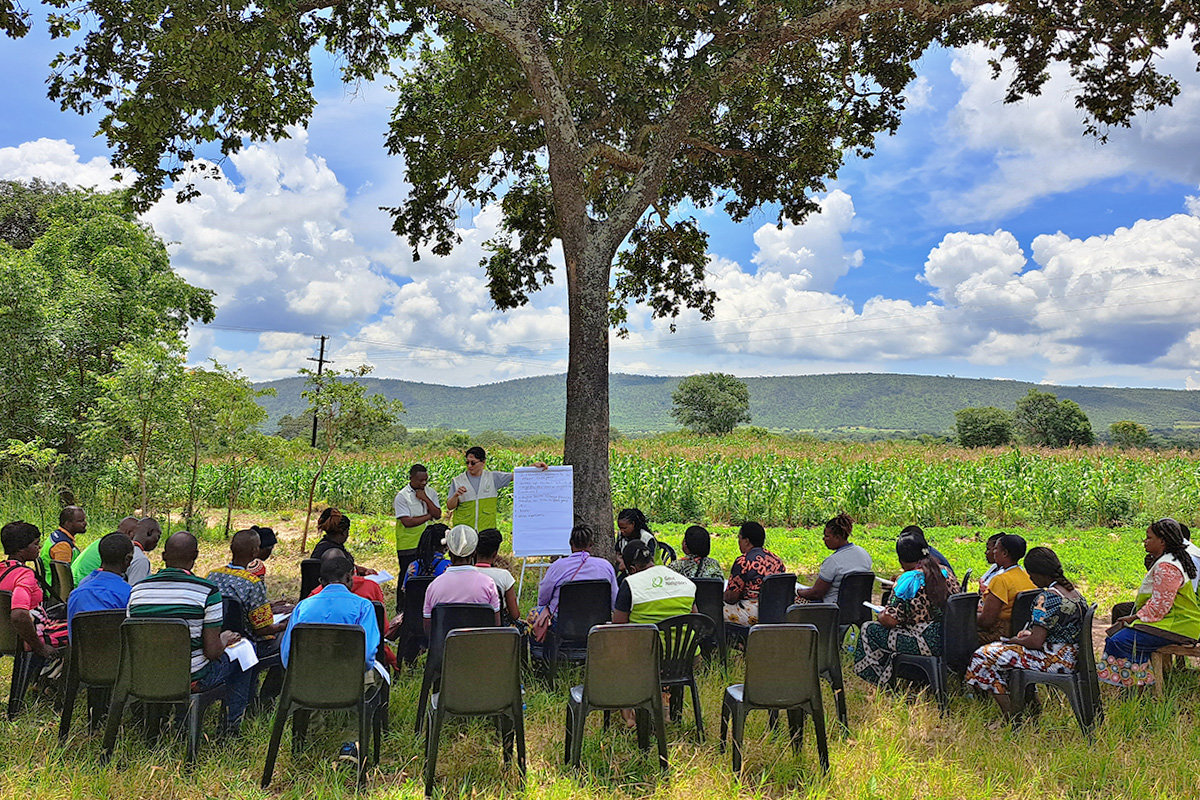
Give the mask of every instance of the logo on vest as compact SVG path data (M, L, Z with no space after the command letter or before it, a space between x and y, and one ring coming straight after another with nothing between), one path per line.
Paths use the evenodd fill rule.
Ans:
M651 585L655 588L661 588L664 584L664 580L661 576L657 576L652 579Z

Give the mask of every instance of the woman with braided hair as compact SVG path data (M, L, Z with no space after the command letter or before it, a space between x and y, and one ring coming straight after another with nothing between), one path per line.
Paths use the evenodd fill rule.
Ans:
M1106 639L1103 662L1098 665L1099 680L1127 688L1154 684L1156 680L1150 660L1153 650L1172 644L1195 641L1200 635L1200 605L1197 601L1197 567L1187 551L1182 527L1175 519L1163 518L1149 525L1143 544L1147 554L1154 560L1135 598L1134 613L1115 621L1122 627Z
M871 683L886 685L892 678L892 662L895 654L930 655L940 652L943 618L947 600L958 588L952 571L940 564L933 556L923 537L902 533L895 545L898 561L904 571L897 578L889 605L879 612L876 620L865 623L855 645L853 669L858 676Z
M1007 676L1010 669L1028 669L1057 673L1069 673L1074 670L1078 653L1077 642L1087 603L1071 581L1066 578L1060 561L1054 552L1046 547L1034 547L1025 556L1025 568L1032 582L1042 590L1033 605L1031 622L1013 637L986 644L975 651L965 676L966 683L993 694L1005 717L1011 717L1011 703L1007 691Z

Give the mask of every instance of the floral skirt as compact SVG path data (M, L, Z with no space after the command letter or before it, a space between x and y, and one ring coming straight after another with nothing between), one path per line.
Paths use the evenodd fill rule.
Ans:
M1103 658L1098 665L1098 680L1114 685L1129 688L1154 684L1156 679L1150 660L1151 654L1156 650L1174 642L1146 631L1126 627L1106 639Z
M749 600L744 599L735 604L725 603L723 615L726 622L746 626L752 626L758 623L758 612L759 608L757 599Z
M941 634L941 621L929 621L909 626L888 628L875 621L864 623L855 645L853 669L860 678L878 685L884 685L890 682L892 675L892 661L895 654L932 656L940 648Z
M1013 669L1025 669L1064 674L1074 672L1077 656L1077 645L1065 643L1045 643L1042 650L1034 650L1015 643L994 642L981 646L973 655L965 676L965 683L996 694L1007 694L1007 671Z

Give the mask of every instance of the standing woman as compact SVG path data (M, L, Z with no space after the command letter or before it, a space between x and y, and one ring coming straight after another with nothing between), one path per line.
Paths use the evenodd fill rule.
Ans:
M958 589L953 574L934 559L927 544L913 534L902 534L896 541L896 553L903 571L897 578L889 605L879 612L877 620L863 624L862 635L856 640L853 669L858 676L871 683L884 686L891 681L893 656L897 654L931 655L940 651L942 632L942 621L948 597Z
M450 526L467 525L476 531L497 527L498 491L512 483L514 473L486 470L486 452L482 447L474 446L465 451L466 470L452 480L447 496L446 508L453 512ZM548 466L543 462L536 462L532 465L544 470Z
M1065 577L1060 560L1052 550L1046 547L1035 547L1029 551L1025 559L1025 568L1032 582L1042 590L1032 607L1032 619L1029 625L1013 637L984 645L975 652L965 675L966 683L993 694L1005 717L1012 717L1011 701L1007 691L1007 676L1010 669L1026 669L1065 674L1074 671L1078 652L1077 642L1087 603L1071 581Z
M1098 679L1111 684L1128 688L1154 684L1156 680L1150 660L1152 652L1164 646L1200 638L1200 606L1197 601L1197 567L1187 551L1181 526L1175 519L1163 518L1149 525L1143 545L1148 556L1153 562L1136 595L1134 613L1116 621L1124 626L1106 639L1103 660L1098 666Z

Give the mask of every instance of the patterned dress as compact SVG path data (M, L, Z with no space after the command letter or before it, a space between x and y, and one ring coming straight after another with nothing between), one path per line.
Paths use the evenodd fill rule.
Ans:
M855 645L853 668L856 674L866 681L884 686L891 681L893 656L897 654L932 655L940 650L944 609L933 604L926 591L924 573L919 570L911 570L900 575L897 579L892 598L886 609L897 621L897 626L889 628L876 621L865 623ZM953 574L943 568L947 596L956 592L958 588Z
M1074 670L1078 653L1077 643L1085 611L1085 600L1061 595L1051 587L1043 590L1033 604L1031 625L1046 629L1046 638L1041 650L1032 649L1014 642L994 642L983 645L973 655L965 677L966 684L997 694L1007 694L1007 672L1012 669L1027 669L1055 673L1069 673Z
M758 623L758 599L763 580L770 575L786 573L787 569L780 557L762 548L752 548L735 560L731 567L727 590L739 592L740 598L737 603L724 603L724 616L726 622L748 626Z
M724 574L718 562L710 557L697 558L684 556L674 561L668 565L670 569L688 578L723 578Z

